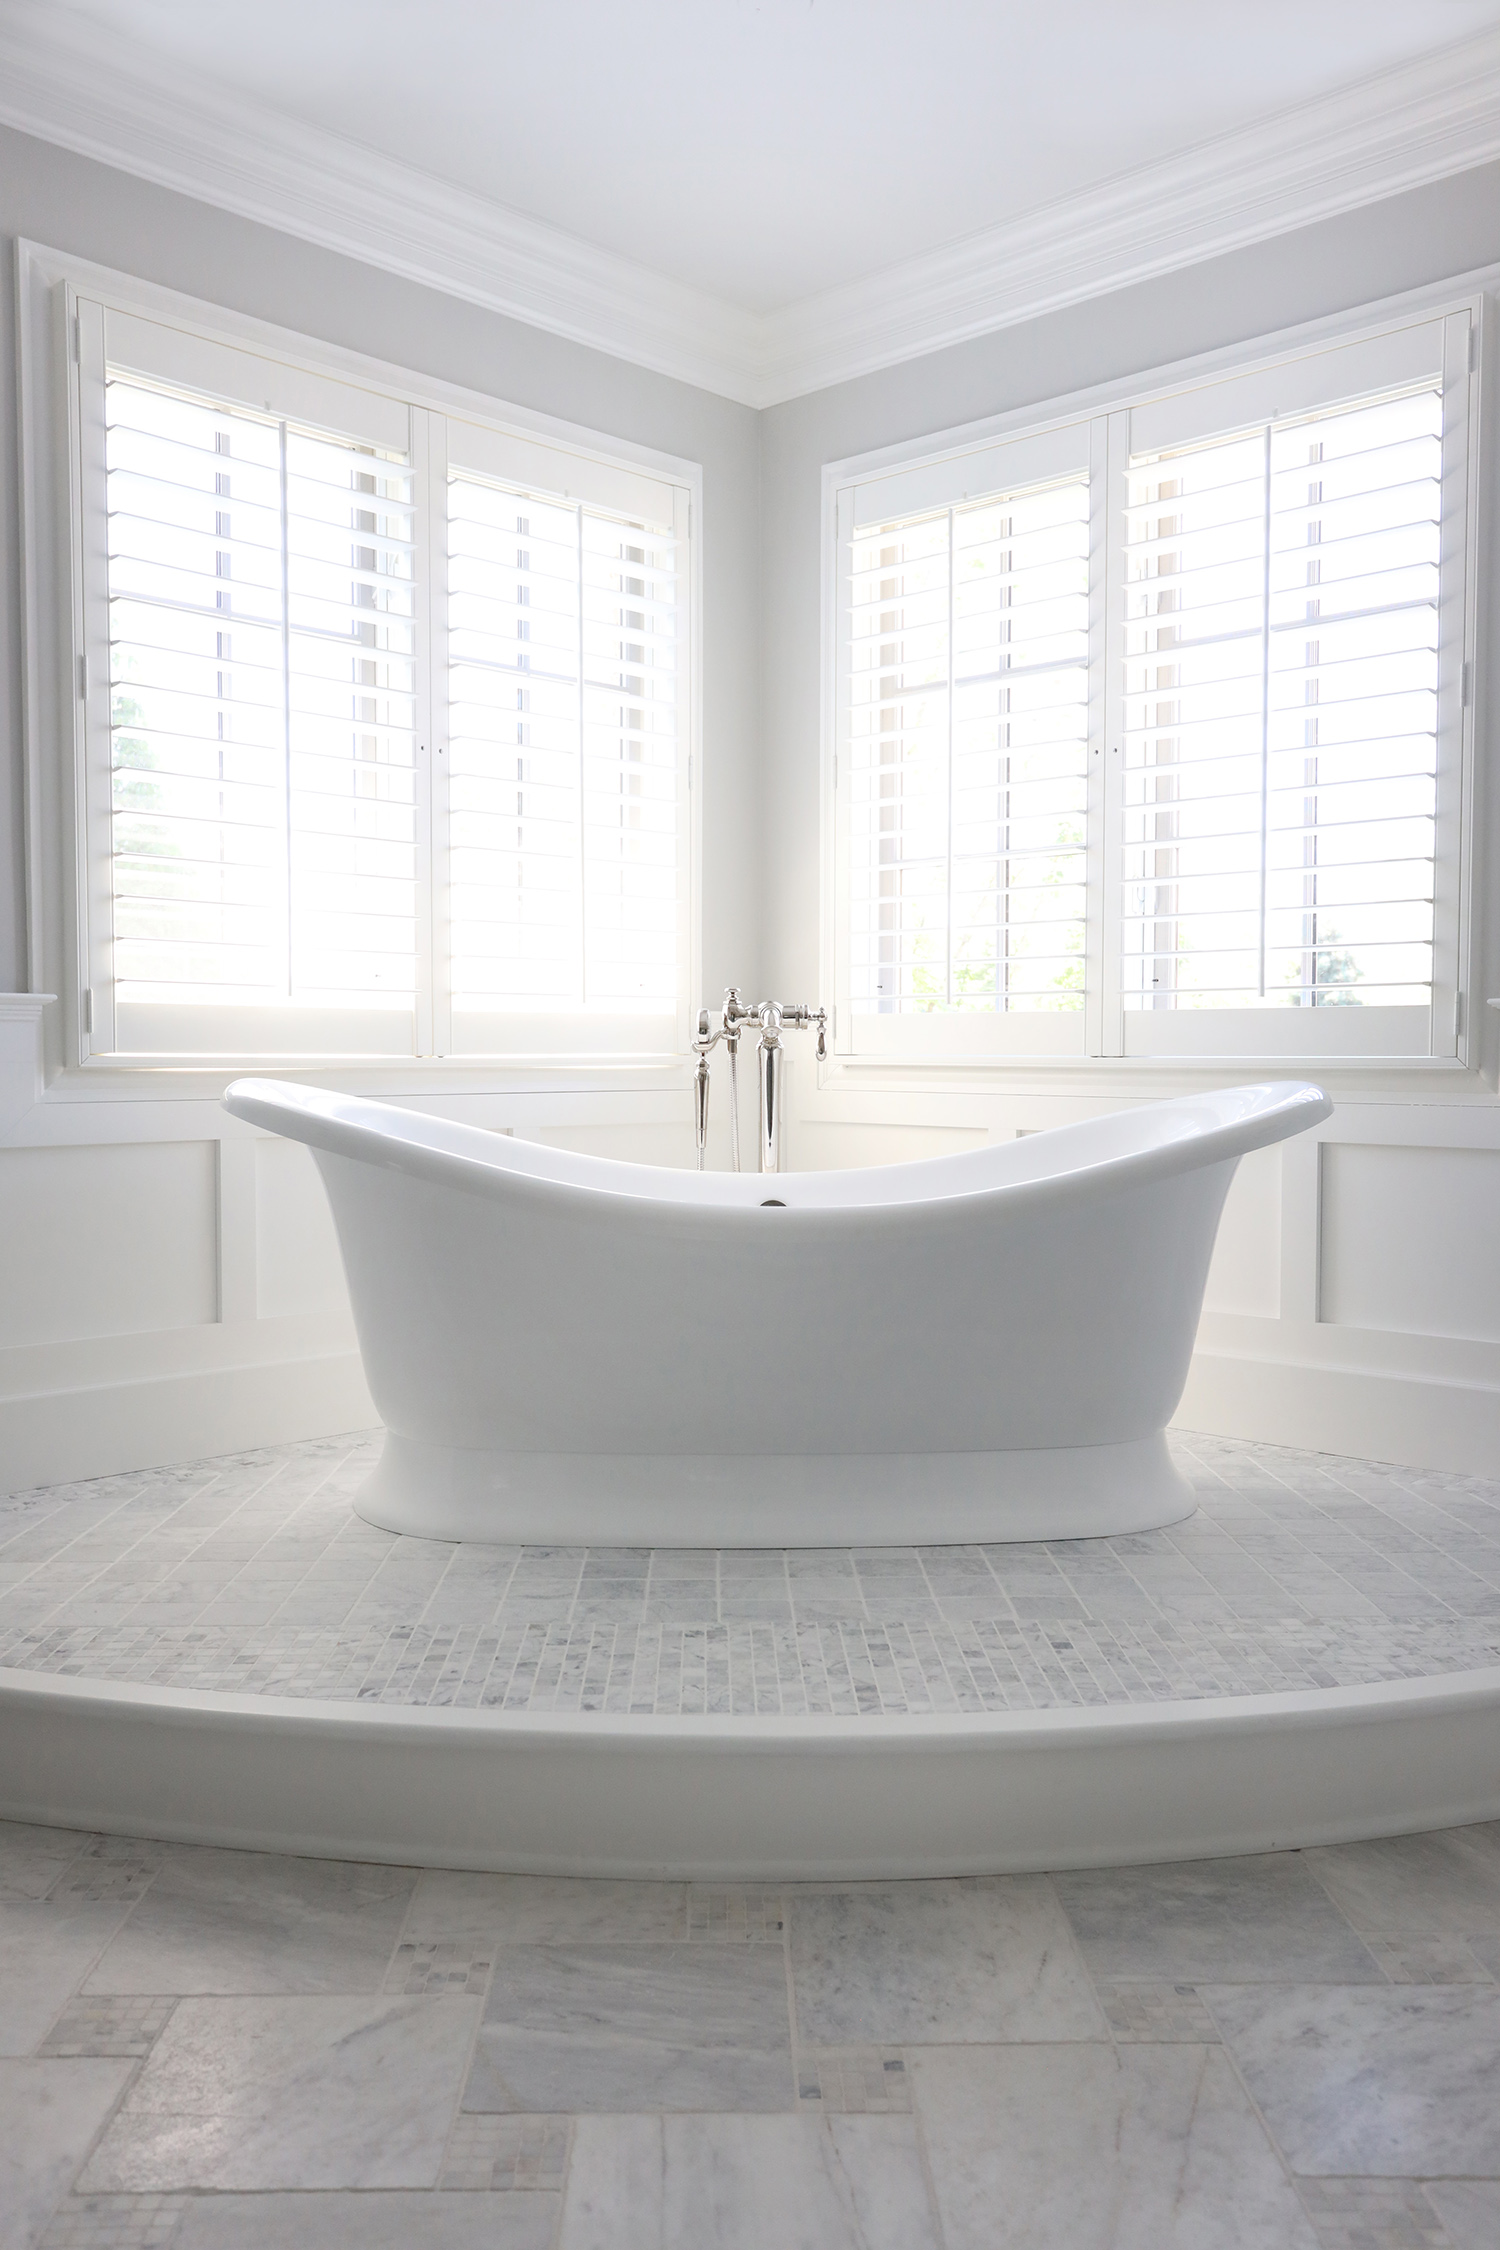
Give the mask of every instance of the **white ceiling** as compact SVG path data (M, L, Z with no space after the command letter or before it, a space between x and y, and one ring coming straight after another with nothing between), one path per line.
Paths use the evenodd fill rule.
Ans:
M45 0L51 25L124 35L143 69L160 56L180 96L185 68L298 124L334 134L754 314L769 314L1285 112L1500 23L1500 0L634 0L271 0L205 6L204 0ZM0 19L39 16L35 0L0 0Z

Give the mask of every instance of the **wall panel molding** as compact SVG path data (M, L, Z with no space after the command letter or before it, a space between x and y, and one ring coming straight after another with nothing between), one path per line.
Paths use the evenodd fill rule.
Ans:
M46 1007L55 1003L53 994L0 994L0 1139L10 1132L41 1099L44 1088L43 1026Z
M254 1143L247 1138L222 1138L217 1142L219 1321L224 1324L250 1323L258 1318L256 1166Z
M1177 1427L1500 1478L1500 1338L1479 1315L1500 1292L1485 1263L1500 1220L1500 1194L1488 1195L1489 1164L1500 1181L1500 1104L1472 1072L1445 1084L1444 1096L1335 1092L1336 1109L1325 1125L1241 1166L1226 1209ZM1139 1076L1030 1088L998 1071L961 1089L925 1084L917 1071L899 1083L855 1088L846 1074L818 1072L795 1057L789 1070L788 1148L793 1166L880 1162L972 1146L979 1132L997 1140L1194 1089L1206 1075L1159 1073L1149 1085ZM1339 1323L1319 1317L1327 1228L1324 1199L1342 1151L1358 1158L1339 1216L1358 1241L1383 1228L1392 1256L1423 1272L1422 1327L1399 1325L1401 1295L1369 1298L1382 1270L1379 1250ZM1428 1170L1426 1198L1406 1194L1381 1179L1380 1159L1413 1155ZM1464 1274L1452 1269L1460 1251L1475 1262Z
M166 1097L147 1087L103 1095L59 1082L39 1097L41 999L0 999L0 1105L10 1103L12 1123L0 1132L0 1167L11 1152L41 1149L86 1164L92 1148L215 1144L207 1249L216 1277L215 1317L178 1331L80 1336L0 1351L0 1491L370 1425L374 1418L347 1313L328 1290L323 1252L306 1264L297 1241L306 1203L265 1210L286 1169L208 1095ZM1321 1132L1284 1145L1275 1182L1247 1167L1224 1230L1179 1426L1478 1474L1500 1475L1500 1342L1481 1334L1459 1290L1444 1333L1356 1323L1371 1310L1366 1297L1322 1305L1351 1317L1320 1320L1319 1258L1328 1227L1321 1197L1345 1150L1364 1158L1411 1150L1433 1167L1453 1152L1459 1215L1476 1156L1500 1163L1500 1104L1476 1081L1449 1089L1448 1099L1342 1097ZM1119 1107L1145 1089L881 1088L818 1087L816 1070L793 1063L788 1128L791 1163L818 1166L929 1155ZM394 1098L546 1140L652 1161L687 1160L688 1104L684 1093L561 1089L419 1096L391 1087ZM713 1102L710 1163L728 1163L723 1086ZM1377 1183L1379 1225L1400 1227L1404 1201ZM1493 1222L1486 1191L1476 1205L1476 1252ZM1366 1217L1356 1197L1342 1221L1360 1229ZM1442 1291L1441 1258L1428 1285Z
M71 1341L210 1325L218 1318L219 1274L215 1149L212 1141L176 1137L0 1147L0 1239L5 1243L5 1277L0 1286L0 1346Z
M1500 1343L1500 1148L1432 1147L1413 1140L1376 1144L1329 1139L1322 1146L1318 1233L1319 1254L1318 1318L1325 1326Z
M43 1085L40 997L0 995L0 1214L10 1178L41 1172L51 1181L47 1243L0 1265L0 1493L371 1426L377 1421L361 1368L327 1202L306 1150L250 1129L224 1113L215 1091L167 1092L143 1073L95 1084L66 1073ZM494 1129L651 1162L687 1161L691 1145L688 1089L615 1085L552 1072L549 1082L492 1089L375 1081L362 1090ZM136 1228L135 1270L107 1258L111 1184L146 1176L168 1192L161 1230ZM727 1163L727 1122L715 1117L713 1161ZM37 1291L32 1268L50 1246L59 1250ZM79 1239L52 1240L76 1218ZM100 1312L100 1274L113 1292Z

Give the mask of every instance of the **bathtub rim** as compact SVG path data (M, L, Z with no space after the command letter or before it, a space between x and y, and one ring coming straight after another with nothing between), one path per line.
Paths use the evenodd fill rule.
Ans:
M794 1197L762 1219L764 1175L693 1171L552 1148L380 1100L291 1081L249 1077L231 1082L221 1105L238 1120L307 1144L312 1150L397 1171L426 1183L494 1196L523 1194L558 1203L581 1196L655 1210L662 1218L701 1222L705 1216L784 1226L820 1221L890 1223L933 1208L999 1197L1029 1205L1066 1197L1080 1186L1141 1185L1240 1157L1308 1130L1331 1116L1334 1103L1323 1088L1308 1080L1260 1081L1132 1105L1005 1142L901 1164L775 1175L778 1188L798 1183ZM1036 1162L1105 1140L1115 1118L1185 1119L1186 1130L1139 1147L1101 1153L1033 1174ZM847 1183L831 1198L825 1183Z

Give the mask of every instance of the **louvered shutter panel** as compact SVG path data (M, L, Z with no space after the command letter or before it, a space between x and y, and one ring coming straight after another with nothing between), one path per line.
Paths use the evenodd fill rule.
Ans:
M851 544L849 661L850 989L855 1015L1076 1015L1084 997L1089 644L1089 481L1082 475L858 529Z
M454 1015L475 1007L551 1010L568 1005L583 988L581 810L579 739L579 591L576 513L463 476L449 478L449 907Z
M111 802L110 865L114 1001L121 1047L313 1051L408 1045L416 982L415 624L412 475L407 454L108 365L104 379Z
M599 1026L652 1020L673 1037L682 958L681 591L670 487L657 519L629 515L456 467L448 483L449 847L448 935L455 1049L509 1042L505 1019L585 1018Z
M286 434L290 891L292 994L330 1006L361 1006L415 995L417 886L415 604L411 476L406 461L377 458L369 448L289 429Z
M112 748L112 861L116 989L120 1000L165 1003L214 996L229 1005L263 1002L285 994L288 975L285 694L280 435L276 424L111 375L107 389L108 549Z
M1127 658L1123 944L1126 1011L1429 1007L1433 980L1442 425L1442 388L1435 382L1386 399L1355 401L1132 463L1126 549Z

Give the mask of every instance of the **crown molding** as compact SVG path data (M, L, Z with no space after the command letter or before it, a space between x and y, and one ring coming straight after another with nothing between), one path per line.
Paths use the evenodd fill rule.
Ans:
M50 6L12 8L0 26L0 122L195 198L536 327L752 406L764 407L894 365L1452 175L1500 156L1500 27L1281 114L1264 123L1151 164L929 254L761 316L333 134L303 126L196 73L179 70Z
M1136 169L1031 214L773 314L761 376L763 404L825 387L1291 231L1500 157L1500 28L1170 158Z
M307 126L91 26L86 33L62 11L43 6L8 11L0 29L0 122L155 183L525 323L746 403L758 403L755 370L761 344L758 316L337 135Z

